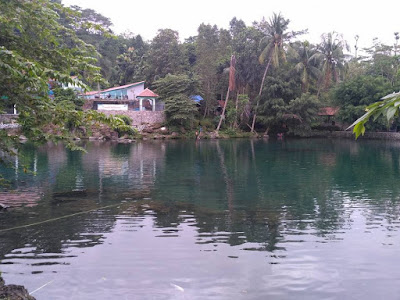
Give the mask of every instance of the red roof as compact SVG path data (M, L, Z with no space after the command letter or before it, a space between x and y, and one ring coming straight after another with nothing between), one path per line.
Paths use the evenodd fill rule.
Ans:
M338 112L340 108L338 107L322 107L324 108L320 108L318 115L323 116L333 116Z
M145 90L140 93L137 97L151 97L156 98L154 97L158 97L160 96L154 93L154 92L147 88Z

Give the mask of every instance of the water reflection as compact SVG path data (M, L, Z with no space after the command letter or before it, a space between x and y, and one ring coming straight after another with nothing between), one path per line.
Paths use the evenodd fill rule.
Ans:
M186 297L193 299L216 298L258 298L266 295L281 298L328 298L350 290L358 297L382 297L382 289L354 291L362 282L354 282L350 275L364 274L364 281L385 280L393 284L399 272L393 267L397 261L399 221L399 189L398 185L400 144L391 142L361 142L329 140L286 140L282 141L231 140L227 141L172 141L124 144L91 143L85 144L88 154L68 151L58 144L37 148L26 145L17 160L35 171L32 175L5 169L1 171L10 181L14 189L0 192L1 201L15 207L0 213L0 246L1 270L8 281L27 285L31 290L52 281L37 297L66 299L73 294L79 299L106 299L120 294L130 299L176 299L183 296L179 287L184 287ZM72 293L65 294L56 283L68 285ZM367 264L377 255L382 266ZM391 274L390 278L376 277L377 271ZM11 228L34 223L39 225L7 231ZM353 287L338 279L343 277L353 281ZM126 278L130 275L135 276L135 285ZM391 288L389 294L394 294L399 289ZM93 291L95 286L105 287ZM40 222L55 219L47 223Z

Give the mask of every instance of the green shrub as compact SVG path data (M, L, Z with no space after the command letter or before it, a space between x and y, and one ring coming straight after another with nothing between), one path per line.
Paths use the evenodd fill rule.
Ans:
M112 128L119 133L118 134L120 137L124 135L127 135L131 137L136 137L138 133L138 131L129 125L122 125Z
M212 131L214 130L216 126L213 121L212 119L207 118L205 119L200 120L200 126L202 126L203 130L206 131Z
M178 94L165 100L165 113L167 121L169 125L180 125L188 129L192 127L195 115L197 112L197 108L192 100L187 96L183 94Z
M129 116L123 115L122 115L116 114L118 115L114 115L114 117L120 118L125 124L126 125L130 125L132 124L132 120Z

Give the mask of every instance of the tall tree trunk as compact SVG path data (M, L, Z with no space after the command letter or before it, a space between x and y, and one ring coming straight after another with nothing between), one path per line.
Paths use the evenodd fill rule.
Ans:
M224 118L226 108L229 96L230 91L228 87L226 98L222 112L221 117L220 115L220 120L216 130L218 132L222 123L222 121Z
M225 117L225 113L230 91L235 91L236 87L235 78L235 69L236 61L235 54L234 56L232 53L230 62L229 79L229 84L226 96L226 98L222 112L219 123L216 130L218 132L222 123L222 121Z
M272 60L272 55L271 55L268 62L265 70L263 76L259 92L257 101L256 106L254 113L253 118L251 129L251 132L254 132L254 128L255 124L256 116L259 105L260 100L263 88L264 83L266 76L268 70L271 62Z

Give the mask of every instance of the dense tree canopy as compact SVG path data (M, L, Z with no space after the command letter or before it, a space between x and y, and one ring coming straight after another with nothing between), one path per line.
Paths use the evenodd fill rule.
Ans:
M165 101L165 111L167 122L171 125L182 125L185 127L189 127L193 122L197 109L194 101L189 97L196 94L197 94L199 83L197 79L184 74L176 75L169 74L153 83L157 91L162 97L161 99Z
M75 102L70 99L60 99L54 101L50 94L50 83L53 82L57 85L74 85L86 90L87 84L102 81L99 67L95 65L98 54L93 46L79 38L76 30L84 27L89 30L104 31L102 27L81 18L81 14L58 3L45 0L30 1L22 0L0 0L0 95L2 100L0 110L4 109L6 105L15 105L19 113L19 121L26 136L36 140L59 139L68 139L69 135L68 124L75 124L75 127L88 124L88 120L96 121L112 121L104 116L90 112L77 111ZM0 129L0 150L11 152L19 147L15 136L9 136L6 131ZM47 126L52 126L54 130L43 131Z
M17 104L22 122L27 123L36 135L45 124L61 122L55 120L57 103L48 97L48 85L49 79L62 83L72 83L83 88L109 87L144 80L147 86L156 88L161 97L168 103L167 109L182 105L191 111L193 107L201 113L186 113L191 118L208 118L213 122L220 112L220 100L224 100L228 85L229 60L232 54L236 57L235 77L236 89L229 94L231 100L227 109L225 121L222 126L244 130L273 131L284 124L288 128L301 127L303 131L309 130L316 117L319 106L339 106L341 110L337 120L348 124L363 114L365 107L387 94L400 89L400 63L398 45L399 35L395 33L393 46L384 45L377 40L366 50L367 56L351 57L346 41L337 33L323 33L319 44L313 44L300 39L302 31L294 31L290 26L290 21L280 14L270 13L270 19L257 21L249 25L234 17L231 21L228 30L209 24L200 24L196 35L183 41L179 37L179 33L171 29L161 29L151 41L144 41L138 33L129 32L117 36L113 33L111 20L95 11L75 6L66 8L61 1L49 0L0 0L0 93L2 107ZM196 108L187 98L195 93L203 97L200 108ZM181 88L191 81L191 92ZM76 103L70 107L75 114ZM66 95L58 93L61 98L65 101ZM185 115L175 110L174 115ZM61 115L66 116L67 109Z

